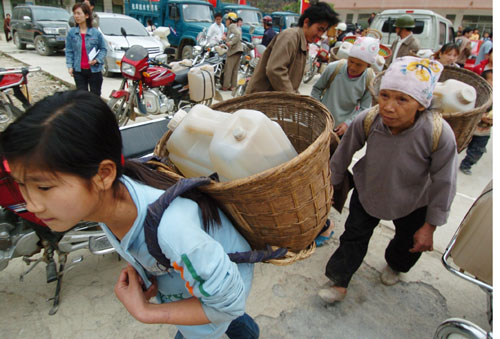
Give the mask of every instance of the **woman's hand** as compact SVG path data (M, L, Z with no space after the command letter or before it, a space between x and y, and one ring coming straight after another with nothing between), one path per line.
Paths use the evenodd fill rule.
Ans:
M142 287L142 280L133 267L129 263L126 268L122 270L114 289L116 295L131 315L138 320L142 322L141 316L145 314L145 310L149 304L148 300L151 296L152 292L151 286L145 293Z
M410 249L409 252L414 253L428 251L433 251L433 234L436 228L437 227L426 222L413 236L414 242L413 248Z
M339 137L343 135L346 131L348 127L348 125L347 124L343 122L338 127L334 129L334 131Z
M93 59L93 60L89 62L89 65L93 66L93 65L97 64L97 60L95 59Z
M73 77L73 68L68 68L68 72L71 77Z

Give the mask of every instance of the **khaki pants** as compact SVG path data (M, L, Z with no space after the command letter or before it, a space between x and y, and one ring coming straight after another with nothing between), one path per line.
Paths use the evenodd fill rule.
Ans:
M241 52L231 55L231 56L227 57L225 66L224 71L224 75L223 88L227 89L231 88L232 89L237 86L237 78L240 62Z

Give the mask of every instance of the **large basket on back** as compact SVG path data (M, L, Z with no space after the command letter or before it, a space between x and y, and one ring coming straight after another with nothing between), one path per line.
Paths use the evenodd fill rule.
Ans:
M475 73L466 69L450 66L445 66L443 71L439 79L440 83L450 79L455 79L463 82L475 88L477 96L474 109L468 111L442 114L442 117L446 120L453 130L456 140L458 153L466 148L472 137L475 129L481 119L482 114L485 113L492 103L492 89L488 82ZM369 88L373 98L374 104L376 104L377 96L379 91L381 79L385 71L378 74L373 80Z
M285 247L293 251L301 251L311 245L325 223L330 210L333 191L330 181L329 158L330 137L333 129L333 121L326 107L311 97L281 92L261 92L236 98L213 105L213 109L230 113L240 109L254 109L262 112L281 126L299 155L285 163L249 177L221 183L216 182L199 188L217 200L225 211L233 220L239 230L253 248L261 249L268 245ZM168 156L166 143L170 134L168 132L158 143L155 153L162 158ZM173 171L166 172L175 182L183 176Z

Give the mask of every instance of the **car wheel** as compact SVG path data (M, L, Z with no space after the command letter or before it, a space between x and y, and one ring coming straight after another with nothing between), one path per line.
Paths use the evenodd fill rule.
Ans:
M106 77L112 77L114 74L111 72L109 70L108 64L106 60L105 59L102 70L102 75Z
M39 36L36 36L34 42L35 48L38 54L45 56L51 55L53 52L52 48L51 48L47 45L45 41L41 35L37 35Z
M181 56L181 60L186 59L191 59L193 54L193 46L191 45L185 45L182 50Z
M26 44L21 42L21 41L17 32L14 32L13 34L13 38L14 44L15 44L17 48L22 50L26 49Z

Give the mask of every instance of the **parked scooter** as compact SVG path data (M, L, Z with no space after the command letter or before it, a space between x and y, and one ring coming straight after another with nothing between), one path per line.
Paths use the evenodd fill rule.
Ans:
M189 69L174 73L166 63L166 55L157 56L152 61L148 56L148 52L144 47L137 45L132 45L126 52L121 61L121 70L123 79L119 89L112 92L108 104L116 116L119 126L124 126L130 119L135 120L136 114L144 115L172 114L181 108L191 106L199 102L210 106L214 93L201 101L195 102L190 99L188 76ZM122 33L126 38L126 32L122 27Z
M321 73L324 67L328 66L330 56L329 55L329 50L321 46L320 43L310 43L309 46L309 53L303 78L303 83L308 83L317 73Z
M460 225L443 255L442 261L447 270L478 286L486 292L488 308L487 313L489 323L492 327L493 313L493 270L492 265L493 259L492 254L493 236L493 194L492 181L474 203ZM440 324L434 335L435 339L467 338L472 339L486 339L493 338L492 332L483 329L468 320L457 318L451 318Z
M249 43L245 43L249 49L248 55L243 55L241 65L242 69L240 72L240 76L238 80L237 87L233 91L232 96L236 97L244 95L249 81L253 74L266 48L267 47L261 44L254 45Z
M40 67L18 67L16 68L0 68L0 132L6 129L7 126L21 115L24 111L15 106L12 95L20 101L24 109L28 108L30 105L30 97L28 89L28 73L36 71L40 71Z

